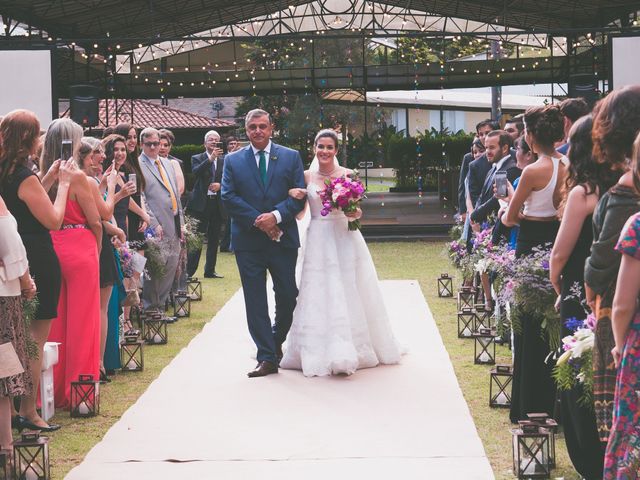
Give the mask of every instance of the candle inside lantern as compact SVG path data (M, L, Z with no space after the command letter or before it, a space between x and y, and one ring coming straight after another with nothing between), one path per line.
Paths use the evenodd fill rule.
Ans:
M89 407L86 402L82 401L78 406L78 410L79 414L84 415L85 415L89 414L90 410Z
M466 327L463 329L462 336L466 337L470 337L471 336L471 332L469 328L467 327Z
M152 339L152 343L160 343L162 342L162 338L160 334L156 333L153 337Z
M486 362L490 361L490 357L487 353L486 351L483 351L479 357L479 360L482 362Z
M506 405L508 402L508 400L506 396L503 392L500 392L497 396L495 400L495 403L502 405Z
M132 359L126 364L125 368L128 370L134 370L138 367L137 366L136 362Z

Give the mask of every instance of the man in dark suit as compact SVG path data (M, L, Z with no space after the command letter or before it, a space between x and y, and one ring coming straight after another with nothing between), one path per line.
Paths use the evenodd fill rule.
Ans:
M291 188L305 188L304 170L300 156L297 151L272 143L270 139L273 129L269 115L266 111L257 109L249 112L244 120L250 145L226 156L222 185L222 197L225 207L232 218L232 241L243 289L248 327L257 348L257 367L247 375L257 377L278 373L278 363L282 356L282 347L292 323L293 312L297 302L298 291L295 279L295 268L300 244L296 216L304 208L304 202L288 195ZM275 299L275 317L273 326L269 313L266 288L267 272L271 274L274 285Z
M497 213L500 207L498 199L494 195L494 181L497 172L505 172L509 182L513 182L520 176L521 171L516 164L516 159L512 151L512 138L506 131L500 130L496 130L489 133L485 138L486 156L490 169L487 174L479 197L474 206L474 210L471 214L471 222L474 224L480 224L485 221L491 215Z
M224 214L220 196L224 160L220 140L220 136L216 131L212 130L205 134L205 152L191 157L191 169L195 177L194 187L187 208L187 214L199 220L198 231L206 235L207 241L207 247L204 271L204 278L224 278L216 272L217 253L221 228L224 222ZM199 264L201 253L200 249L188 253L187 272L190 277L194 275Z
M466 194L467 196L466 182L469 170L469 165L474 159L474 155L470 152L465 154L462 161L459 179L458 192L458 207L460 215L465 219L467 213ZM493 122L490 120L485 120L476 124L476 131L477 137L484 145L484 139L487 133L489 133L493 128Z

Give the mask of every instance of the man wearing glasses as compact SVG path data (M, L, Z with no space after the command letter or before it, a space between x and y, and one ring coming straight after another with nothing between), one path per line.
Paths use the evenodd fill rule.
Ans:
M140 134L142 153L139 158L140 166L146 182L144 197L151 221L150 228L154 231L154 236L162 242L165 259L166 273L162 278L151 278L144 282L143 295L142 299L144 308L162 311L171 290L179 259L181 230L184 222L182 207L173 168L169 161L159 156L160 133L154 128L144 128Z

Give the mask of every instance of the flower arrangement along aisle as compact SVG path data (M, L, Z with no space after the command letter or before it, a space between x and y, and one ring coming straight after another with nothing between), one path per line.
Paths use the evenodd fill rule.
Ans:
M459 215L455 215L455 223L450 229L449 234L451 241L448 243L444 253L449 259L454 267L462 271L463 280L471 279L473 272L473 267L470 262L470 256L467 250L466 243L462 238L464 227L464 223Z
M505 257L504 262L504 274L502 287L497 290L498 301L502 304L509 304L513 306L511 317L512 329L516 332L521 332L521 317L525 317L529 321L536 319L541 322L541 329L552 351L558 350L561 344L561 325L559 317L554 307L556 298L556 294L549 278L549 266L550 250L547 246L534 248L531 254L516 258L509 264Z
M198 231L199 221L193 217L185 214L184 219L183 231L185 246L188 252L199 251L201 250L204 242L204 235Z
M579 402L584 406L592 406L593 392L593 379L592 354L594 343L594 332L596 321L594 314L590 314L583 322L572 317L565 322L565 326L573 333L562 339L563 354L558 358L553 374L557 385L560 390L569 390L580 384L584 387Z
M364 197L365 188L359 179L357 169L349 176L344 176L332 179L326 178L324 189L318 192L323 206L321 213L322 216L327 216L333 209L339 209L346 213L352 213L356 211ZM355 219L349 218L348 229L351 231L360 230L361 226L359 219Z
M141 245L137 242L131 242L136 244L135 246L130 243L129 248L141 249L144 250L146 259L145 270L145 274L146 278L160 278L166 274L166 268L167 258L169 254L169 245L158 237L152 228L145 229L145 239Z

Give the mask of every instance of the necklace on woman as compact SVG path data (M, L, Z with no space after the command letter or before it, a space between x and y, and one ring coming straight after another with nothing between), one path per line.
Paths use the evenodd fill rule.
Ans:
M326 177L331 177L335 172L339 170L339 167L337 167L332 170L332 171L328 173L324 173L319 170L316 172L320 175Z

